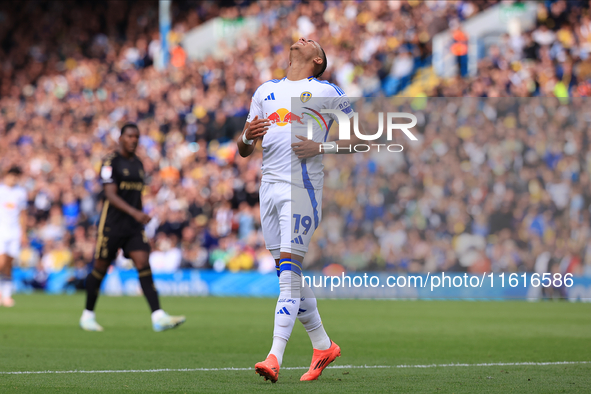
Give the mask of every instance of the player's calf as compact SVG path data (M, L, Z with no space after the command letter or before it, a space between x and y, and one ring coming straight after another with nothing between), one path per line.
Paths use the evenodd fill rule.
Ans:
M308 333L314 349L325 350L331 346L331 341L324 328L317 306L317 301L311 288L304 285L301 290L301 300L298 314L298 318Z

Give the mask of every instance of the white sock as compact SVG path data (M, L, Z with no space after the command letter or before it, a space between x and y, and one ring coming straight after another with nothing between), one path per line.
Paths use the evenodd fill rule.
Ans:
M90 311L86 309L83 312L82 316L82 320L93 319L95 318L95 313L94 311Z
M167 314L161 309L158 309L151 314L152 323L154 323L161 318Z
M282 364L282 360L285 349L288 341L280 337L274 337L272 347L269 353L270 356L271 354L275 355L278 361L279 366L283 365Z
M1 282L1 292L2 298L7 298L7 299L11 298L12 294L12 281L7 279L6 279Z
M270 353L276 356L281 366L285 346L291 335L299 309L300 304L301 276L293 271L286 270L281 273L279 278L280 292L275 311L274 329L273 336L273 346Z
M329 349L331 345L331 341L324 328L317 308L317 302L311 288L307 286L303 286L301 292L301 300L299 309L298 318L308 333L314 349L323 350Z
M316 330L308 331L309 337L312 343L313 349L324 350L329 349L331 345L331 341L326 332L322 324Z

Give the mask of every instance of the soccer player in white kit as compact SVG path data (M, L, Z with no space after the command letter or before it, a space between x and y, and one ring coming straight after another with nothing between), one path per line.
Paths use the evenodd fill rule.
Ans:
M302 262L312 236L321 218L323 175L322 157L320 153L320 144L325 142L332 121L338 121L338 116L320 112L324 109L339 109L351 120L353 113L345 93L337 86L318 79L326 68L326 55L320 45L312 40L302 38L291 46L289 67L286 78L266 82L259 87L253 96L249 114L242 134L238 142L239 151L242 157L247 157L253 152L257 141L262 140L263 160L260 193L260 205L262 228L267 248L275 258L280 286L280 295L276 306L272 348L266 360L255 365L255 371L267 380L277 381L284 351L294 326L296 318L305 326L312 343L314 352L310 369L299 380L316 380L322 372L340 353L340 347L329 338L322 324L314 295L309 286L302 287ZM292 133L292 124L305 124L312 118L313 130L313 139ZM301 112L292 107L292 98L299 99L305 110ZM322 153L337 153L332 150ZM340 144L333 142L335 148Z
M23 188L17 185L21 172L19 167L13 166L8 171L0 185L0 305L7 307L14 307L14 301L12 297L12 261L19 256L21 244L26 241L25 227L26 223L26 217L27 193Z

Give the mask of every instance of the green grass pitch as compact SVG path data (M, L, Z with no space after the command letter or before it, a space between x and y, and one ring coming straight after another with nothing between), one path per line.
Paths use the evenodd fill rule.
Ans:
M163 298L162 305L171 314L186 314L188 323L175 330L155 334L151 329L147 305L141 297L100 297L97 309L97 319L106 329L101 333L88 333L77 327L84 300L82 296L18 295L16 308L0 308L0 393L50 393L251 392L335 393L364 392L459 393L591 393L591 364L464 366L444 366L420 368L416 365L463 363L467 364L581 361L591 361L591 304L559 302L389 301L385 300L319 300L319 306L327 332L342 347L342 356L333 364L340 366L387 366L391 368L328 368L317 382L298 382L305 370L288 368L309 366L312 350L306 332L298 321L287 349L278 383L264 382L253 370L254 363L264 359L270 347L275 299L217 298ZM182 371L164 372L5 374L16 371L83 371L224 368L251 368L247 370ZM416 366L408 368L394 368L400 365Z

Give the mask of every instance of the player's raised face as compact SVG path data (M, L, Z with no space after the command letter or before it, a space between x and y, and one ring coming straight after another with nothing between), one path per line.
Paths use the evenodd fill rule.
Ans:
M294 56L297 56L307 60L311 61L317 58L321 59L321 52L319 44L313 40L302 37L290 47L290 60L293 60Z
M124 150L129 153L134 154L136 150L139 140L140 133L138 127L128 126L123 129L120 138L120 144L123 149Z
M316 41L302 37L290 47L290 66L292 66L293 62L309 64L313 67L312 71L314 76L320 75L326 68L326 58L321 47Z
M15 186L18 182L20 178L22 173L20 169L18 168L13 167L8 171L4 177L3 182L6 186L11 187Z
M13 187L17 183L18 179L18 175L11 173L9 173L4 177L3 182L4 184L9 187Z

